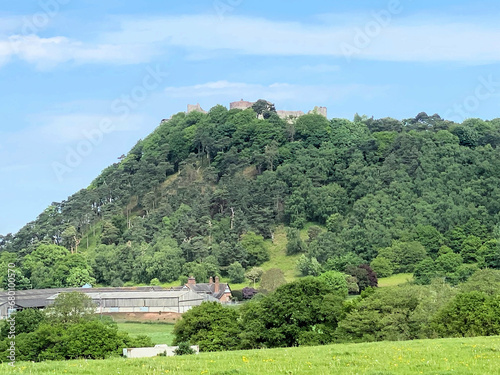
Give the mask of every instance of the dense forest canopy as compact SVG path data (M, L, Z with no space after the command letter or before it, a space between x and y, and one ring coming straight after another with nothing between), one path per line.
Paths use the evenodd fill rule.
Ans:
M86 282L117 286L127 282L148 283L155 278L164 283L193 273L200 282L215 274L227 275L228 269L237 263L245 269L260 265L270 257L262 243L281 225L288 227L290 253L303 253L301 272L305 275L315 273L314 269L339 270L355 263L370 263L379 273L412 272L424 283L440 273L460 281L479 267L500 268L498 241L500 237L500 120L469 119L460 124L422 113L413 118L400 121L392 118L375 119L356 115L353 121L310 114L291 120L280 119L272 108L259 117L253 109L229 110L219 104L206 113L180 113L161 123L153 133L136 144L121 161L106 168L91 184L62 202L55 202L17 233L0 236L0 265L3 270L10 261L18 264L17 282L23 287L79 286ZM295 230L312 221L315 225L306 244L292 241Z

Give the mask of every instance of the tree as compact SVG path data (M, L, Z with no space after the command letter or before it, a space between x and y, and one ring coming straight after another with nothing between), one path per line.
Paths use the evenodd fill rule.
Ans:
M15 276L15 289L18 290L23 290L32 289L32 285L30 280L24 276L24 275L20 269L16 268L13 272ZM9 285L9 274L5 267L2 267L6 270L2 273L4 277L1 277L1 281L0 285L3 290L8 290L9 288L8 283Z
M347 253L347 254L330 258L329 258L324 266L325 270L332 270L342 272L346 271L347 267L352 266L356 266L360 264L367 263L361 257L352 252Z
M378 255L390 261L394 266L394 272L398 273L405 272L413 272L416 264L423 260L426 257L427 253L424 247L418 241L407 242L397 241L393 241L392 246L386 248L380 249Z
M388 277L392 275L393 273L393 266L390 261L382 256L377 256L370 264L371 268L375 271L378 277Z
M318 276L322 273L322 268L320 264L315 257L309 258L304 254L299 257L299 258L297 262L297 268L299 271L303 276Z
M430 284L433 279L440 276L439 275L435 262L432 258L428 257L423 260L416 265L413 275L416 283L426 285Z
M340 272L334 271L328 271L321 274L318 278L326 283L330 288L332 293L337 293L340 297L346 298L348 294L348 287L346 279L344 274Z
M350 275L355 277L357 280L360 292L364 290L369 287L378 287L378 280L376 275L369 265L364 264L357 267L351 266L346 269L346 273L350 274Z
M500 241L497 239L493 239L484 243L479 249L477 254L478 258L484 259L485 265L490 268L500 269Z
M261 268L257 267L253 267L253 268L249 270L245 273L245 277L251 281L251 283L252 281L255 289L255 283L260 280L261 277L263 273L263 271Z
M248 262L249 266L256 266L260 265L266 261L269 260L270 256L268 251L264 244L264 240L262 236L250 231L243 235L241 239L241 244L245 249L248 254Z
M478 237L473 235L469 235L463 242L461 246L460 255L462 256L465 263L473 263L478 261L479 254L479 250L482 245L482 240Z
M86 284L94 285L96 281L90 274L89 270L88 269L76 268L72 268L69 273L69 275L67 278L67 285L71 287L81 287Z
M342 302L343 298L331 293L330 289L326 283L316 278L307 277L280 287L274 292L270 294L259 302L251 304L243 311L242 322L242 346L247 347L281 347L302 345L321 344L331 342L333 338L332 334L343 314Z
M145 265L146 276L146 280L156 278L163 282L171 282L178 279L182 272L182 268L185 262L182 252L173 239L167 238L162 238L152 247L148 247L146 254L142 258Z
M288 228L287 231L287 238L286 251L287 255L293 255L298 253L302 253L306 251L305 245L300 236L300 232L298 229L294 228Z
M192 276L199 282L203 282L203 283L208 281L210 276L215 276L218 272L218 267L213 263L204 262L200 263L196 262L188 262L183 267L183 274L186 276Z
M55 299L53 304L47 310L47 319L52 322L67 324L68 323L78 323L78 322L90 319L94 316L96 307L91 298L84 294L79 292L67 292L63 293L60 293Z
M238 262L233 262L228 268L228 276L231 282L234 283L242 283L245 279L245 271L241 264Z
M421 243L426 249L429 255L435 258L440 248L444 243L444 238L442 234L434 227L429 225L419 225L416 227L415 240Z
M460 337L481 336L500 335L500 296L489 296L483 292L473 291L472 292L460 293L437 313L432 322L437 332L443 337Z
M441 284L439 285L423 286L407 284L396 288L385 288L375 289L371 293L353 301L349 307L347 315L339 324L336 334L341 341L356 341L407 340L425 337L431 337L434 333L428 329L432 317L442 303L446 303L453 295L452 289Z
M308 255L317 259L320 264L324 264L329 259L346 255L345 249L340 242L339 236L331 232L324 232L317 236L316 239L309 244Z
M468 280L459 286L461 292L468 292L477 291L485 293L488 295L494 295L500 293L500 270L486 269L477 271L467 279Z
M238 348L239 344L238 336L239 332L238 321L238 314L236 310L225 307L217 302L203 302L202 304L191 309L182 315L182 319L177 322L174 328L174 345L184 342L188 342L192 345L199 345L201 351L213 351L234 350Z
M459 254L451 253L447 253L437 257L435 263L437 269L444 275L449 275L455 273L459 267L463 264L463 257Z
M261 278L261 282L260 287L266 291L271 292L275 291L277 288L286 283L285 276L282 270L278 268L271 268L263 273Z
M80 244L81 240L81 239L75 227L74 226L70 226L64 230L62 234L63 241L72 253L74 252L78 252L78 245Z
M14 313L10 316L15 322L15 334L18 335L24 333L28 333L33 332L46 320L46 316L44 311L36 309L28 308ZM10 323L3 319L0 323L0 340L4 340L8 337L10 329Z
M358 279L354 276L346 274L344 276L345 278L349 294L359 294L360 292L359 286L358 283Z
M117 244L119 240L120 236L120 231L113 223L106 221L103 224L103 228L101 236L101 243L109 245L113 244Z
M272 113L276 113L276 110L274 104L262 99L257 100L252 106L252 108L257 115L262 115L264 119L266 119L270 118Z

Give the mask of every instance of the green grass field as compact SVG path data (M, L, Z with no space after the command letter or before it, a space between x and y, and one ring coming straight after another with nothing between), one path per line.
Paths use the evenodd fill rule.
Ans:
M274 268L280 268L284 273L287 282L295 281L299 276L297 269L297 261L301 254L289 256L286 255L286 246L287 242L285 226L281 226L276 229L274 235L274 241L266 240L265 244L270 254L270 260L259 266L265 271ZM307 238L307 230L304 228L301 232L301 237Z
M166 323L118 323L119 330L124 331L130 334L135 336L140 335L145 335L150 336L155 344L165 344L172 345L174 337L173 330L174 325Z
M396 286L401 284L405 284L407 282L412 280L413 278L413 274L411 273L402 273L400 274L396 274L389 277L383 278L378 279L378 286L381 287Z
M136 375L141 374L198 375L227 375L231 374L248 375L282 374L287 375L358 374L376 375L419 374L495 375L500 373L500 337L467 338L352 344L340 344L324 346L208 353L183 357L158 357L142 359L115 358L104 360L79 360L60 362L26 363L17 363L15 369L3 363L0 367L0 374L86 374L90 375L107 374Z

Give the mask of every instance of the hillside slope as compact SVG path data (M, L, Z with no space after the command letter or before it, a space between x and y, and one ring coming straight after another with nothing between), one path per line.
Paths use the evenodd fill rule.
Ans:
M389 118L377 120L358 116L352 121L309 114L288 123L270 111L261 120L253 110L229 110L217 105L207 114L196 112L176 114L129 151L121 161L106 168L91 184L62 202L55 202L17 233L0 237L0 269L16 261L19 287L79 286L86 282L113 285L174 281L193 273L200 282L215 274L228 275L230 266L239 272L264 264L266 269L285 263L286 278L293 277L292 267L299 258L303 260L302 274L313 274L330 268L345 272L348 267L371 262L381 276L404 272L412 273L422 261L433 262L440 256L451 252L460 256L455 272L462 266L455 281L461 281L479 267L499 268L498 231L500 204L500 119L488 121L470 119L458 124L421 113L417 117L401 121ZM267 263L270 258L268 240L275 238L281 245L281 262ZM287 248L285 237L295 238ZM298 235L294 228L301 229L310 225ZM293 258L285 257L284 251L293 254Z

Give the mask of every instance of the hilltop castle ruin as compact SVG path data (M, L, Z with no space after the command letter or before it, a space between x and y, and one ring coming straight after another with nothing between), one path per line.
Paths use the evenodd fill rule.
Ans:
M301 111L293 111L277 110L276 113L280 118L290 120L304 115L305 113ZM239 109L244 110L252 107L255 102L244 101L242 98L240 101L230 102L230 109ZM314 113L327 117L327 107L317 106L306 114L310 114ZM199 103L195 105L189 104L187 106L187 113L195 111L203 113L207 113L208 112L202 109Z

